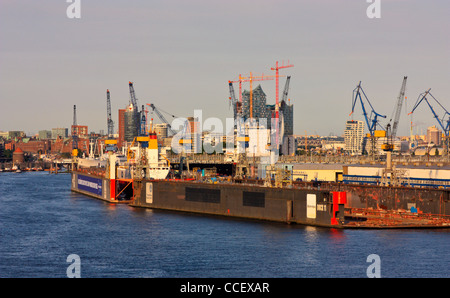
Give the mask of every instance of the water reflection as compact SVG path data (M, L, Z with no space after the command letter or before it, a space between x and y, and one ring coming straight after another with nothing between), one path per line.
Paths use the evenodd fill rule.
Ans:
M65 276L67 255L73 253L80 255L83 264L82 277L345 277L365 277L367 266L367 255L378 254L382 262L382 277L446 277L450 275L448 249L450 241L450 230L345 230L225 218L132 207L125 205L112 205L102 201L70 192L70 175L37 175L31 174L20 177L20 188L15 185L15 175L3 175L0 180L0 228L2 239L0 250L0 271L3 277L44 277Z

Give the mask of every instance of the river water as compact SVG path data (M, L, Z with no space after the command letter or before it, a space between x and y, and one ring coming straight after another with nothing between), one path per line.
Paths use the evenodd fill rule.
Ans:
M24 173L0 173L0 277L35 278L67 277L67 269L72 263L68 256L74 254L79 256L80 277L105 278L157 277L162 278L323 278L347 277L366 278L369 266L378 265L374 271L382 277L402 278L419 277L450 277L450 229L384 230L341 230L226 218L135 208L124 205L114 205L79 194L70 191L70 176L66 174L49 174L45 172ZM374 254L379 257L377 262L367 257Z

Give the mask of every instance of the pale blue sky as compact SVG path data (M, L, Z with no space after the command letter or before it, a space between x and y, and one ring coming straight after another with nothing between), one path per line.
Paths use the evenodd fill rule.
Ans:
M249 73L275 75L270 69L278 61L290 61L295 67L280 71L282 75L292 75L289 97L294 104L294 134L342 134L351 111L352 92L360 80L376 111L391 117L404 74L408 76L407 92L409 112L419 95L427 89L450 111L450 0L381 0L381 19L369 19L365 11L370 4L365 0L239 0L152 1L148 0L81 0L81 19L67 19L66 8L70 5L64 0L0 0L0 131L17 130L36 133L40 130L71 126L73 105L77 105L78 124L89 125L89 131L106 130L106 89L110 89L114 122L117 130L117 110L129 103L128 81L133 81L140 104L151 103L178 116L192 116L194 109L203 109L203 117L233 117L228 102L228 81ZM425 104L415 112L413 120L419 130L437 124ZM270 104L275 102L275 80L261 83ZM403 111L398 134L409 135L409 118ZM353 116L353 120L364 120L359 104ZM283 77L280 81L280 92L285 84Z

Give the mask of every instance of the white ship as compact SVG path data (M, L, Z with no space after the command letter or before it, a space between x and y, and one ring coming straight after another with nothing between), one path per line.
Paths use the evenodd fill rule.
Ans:
M161 154L161 150L158 144L156 132L150 130L148 136L143 136L135 137L130 147L126 149L126 153L121 153L117 151L117 140L106 140L106 154L94 159L92 150L89 158L78 158L76 162L78 169L88 169L92 171L100 170L105 172L104 177L112 180L117 179L164 179L168 176L170 169L170 163L167 158Z

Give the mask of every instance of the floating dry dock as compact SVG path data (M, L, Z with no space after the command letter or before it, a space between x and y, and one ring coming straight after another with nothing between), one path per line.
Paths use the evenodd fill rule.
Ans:
M396 196L373 202L375 188L361 192L361 187L353 186L332 185L316 187L306 183L294 184L290 187L267 187L247 181L225 181L213 183L190 180L181 180L117 179L113 182L96 170L73 170L72 174L72 191L82 193L112 203L126 203L134 207L168 210L240 218L300 224L336 228L450 228L450 216L446 213L450 205L448 201L448 190L402 189L416 196L399 199L398 192ZM420 207L422 203L433 210L440 209L441 214L424 213ZM407 208L411 204L418 206L415 213ZM363 208L355 207L356 199ZM369 193L369 198L363 195ZM386 195L386 190L381 189ZM395 209L389 208L394 205Z

